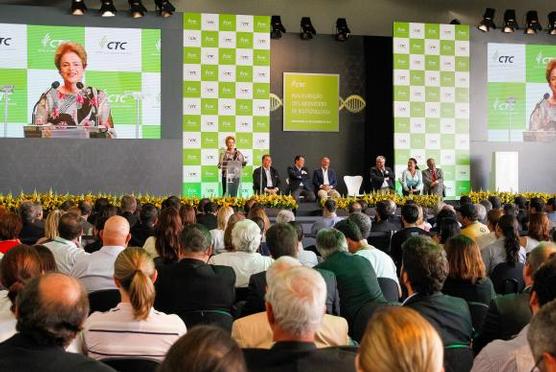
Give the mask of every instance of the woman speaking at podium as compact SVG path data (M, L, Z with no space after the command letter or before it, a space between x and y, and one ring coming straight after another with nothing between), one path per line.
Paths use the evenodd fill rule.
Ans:
M107 96L104 92L91 87L84 87L81 82L87 65L87 54L82 45L72 42L66 42L59 45L55 54L54 62L63 80L63 85L55 83L39 101L35 117L34 124L38 125L51 124L59 126L71 126L104 127L114 137L113 124L110 105Z
M244 156L240 151L235 148L235 139L232 135L225 138L226 149L221 152L219 158L218 168L222 169L222 181L223 195L225 195L228 190L228 195L233 197L237 196L241 174L241 168L246 164ZM230 182L230 188L231 189L227 190L228 177L228 161L237 161L241 163L241 166L239 170L239 174L234 175L230 177L233 182Z

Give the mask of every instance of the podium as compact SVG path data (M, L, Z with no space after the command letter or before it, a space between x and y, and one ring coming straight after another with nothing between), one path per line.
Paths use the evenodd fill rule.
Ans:
M24 127L24 138L69 138L78 139L101 138L112 138L108 128L102 127L66 126L41 125L28 125Z
M237 160L230 160L222 162L222 172L225 172L226 190L226 194L229 196L234 197L238 196L238 191L240 186L243 163Z

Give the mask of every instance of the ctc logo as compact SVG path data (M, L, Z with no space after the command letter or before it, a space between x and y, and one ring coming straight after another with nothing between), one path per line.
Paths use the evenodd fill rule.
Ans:
M107 49L112 50L126 50L127 42L117 41L112 41L107 43Z
M0 37L0 46L11 46L12 37Z
M501 56L498 58L498 62L504 64L513 64L514 62L514 56Z

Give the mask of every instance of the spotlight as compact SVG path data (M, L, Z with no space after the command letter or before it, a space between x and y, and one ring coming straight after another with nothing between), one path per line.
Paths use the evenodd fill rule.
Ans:
M484 32L488 32L491 28L496 29L494 22L495 9L491 8L487 8L483 16L483 20L479 23L478 29Z
M112 17L116 15L117 11L113 3L113 0L103 0L101 4L101 8L100 8L99 12L102 17Z
M526 17L526 26L525 33L528 34L536 34L538 30L539 31L543 29L539 22L537 11L532 10L527 12Z
M283 33L287 32L281 21L281 17L277 15L273 15L271 18L271 39L280 39L282 35L282 33Z
M300 24L301 29L300 36L302 40L309 40L313 38L313 35L316 35L316 31L312 25L310 18L311 17L302 17Z
M172 16L176 9L175 8L168 0L155 0L155 4L157 11L158 15L163 17L166 18Z
M338 41L346 41L349 37L351 32L349 28L348 27L347 22L345 18L338 18L336 22L336 32L335 39Z
M549 12L548 19L549 19L548 32L551 35L556 35L556 12L554 11L550 13Z
M459 19L452 19L449 24L454 25L460 25L461 23Z
M72 0L71 9L70 11L72 15L76 16L80 16L83 15L87 12L87 8L84 2L84 0Z
M502 32L507 33L515 32L519 27L517 23L516 18L515 10L513 9L507 9L504 14L504 25L502 29Z
M147 10L142 3L141 0L129 0L129 13L132 18L139 18L143 17Z

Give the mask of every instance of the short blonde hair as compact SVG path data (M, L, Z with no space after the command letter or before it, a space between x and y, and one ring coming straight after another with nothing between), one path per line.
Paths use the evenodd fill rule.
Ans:
M443 345L439 335L432 325L415 310L405 307L390 307L376 312L369 322L360 345L357 363L359 371L370 372L384 372L395 371L418 372L439 372L443 370Z
M556 68L556 59L552 59L547 63L546 72L546 78L547 82L550 82L550 75L552 71L552 70Z
M72 42L67 42L60 44L56 51L55 56L54 63L59 71L61 67L61 60L64 55L71 52L75 53L80 59L83 65L83 68L86 68L87 64L87 54L83 46L80 44Z
M234 213L234 211L232 207L228 206L223 206L218 210L217 215L217 228L220 230L226 230L227 224L229 219Z
M44 226L45 232L45 237L50 240L56 239L59 235L58 230L59 222L63 212L58 209L56 209L49 212L45 220Z

